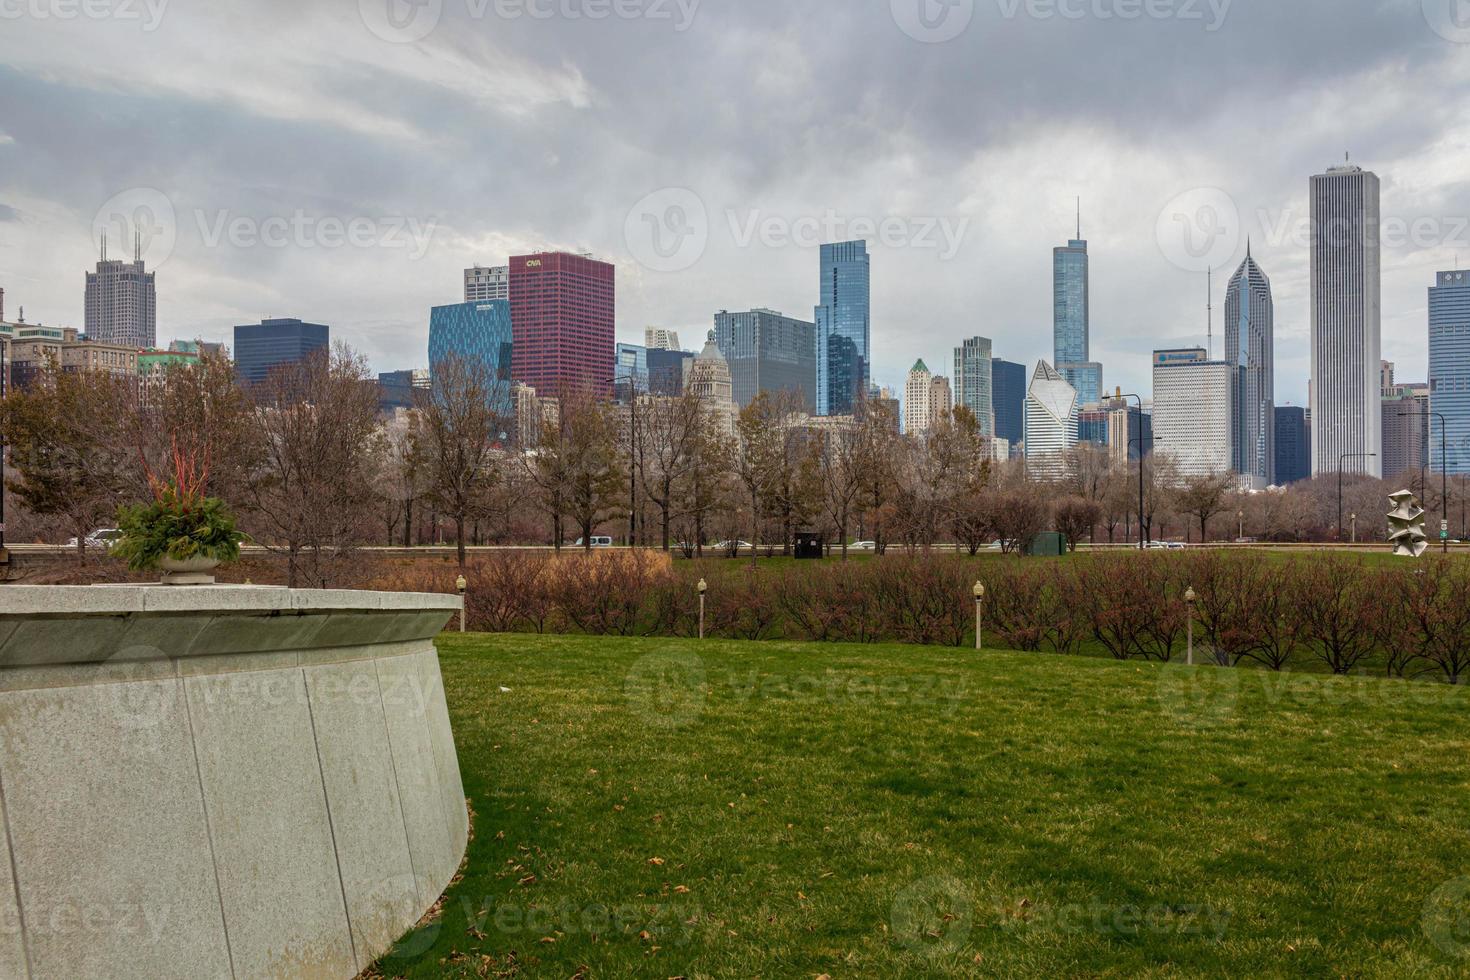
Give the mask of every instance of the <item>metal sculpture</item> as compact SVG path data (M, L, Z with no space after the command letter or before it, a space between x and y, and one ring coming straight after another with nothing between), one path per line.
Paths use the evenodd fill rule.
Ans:
M1395 556L1418 558L1424 555L1429 546L1425 525L1425 512L1412 492L1405 490L1389 496L1395 508L1388 516L1390 531L1389 541L1394 545Z

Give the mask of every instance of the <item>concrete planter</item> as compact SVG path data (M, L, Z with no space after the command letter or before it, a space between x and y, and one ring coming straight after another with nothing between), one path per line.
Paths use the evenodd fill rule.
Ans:
M152 586L54 587L0 587L0 831L0 977L353 977L380 955L437 900L463 858L468 828L463 791L433 638L461 605L457 597L218 586L191 588Z
M182 560L165 557L159 561L158 567L163 573L161 584L168 585L213 585L215 580L211 573L220 563L217 559L207 558L198 558Z

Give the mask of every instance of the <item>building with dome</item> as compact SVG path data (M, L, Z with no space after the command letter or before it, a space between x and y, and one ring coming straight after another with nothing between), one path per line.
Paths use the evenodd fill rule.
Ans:
M736 413L731 372L727 361L718 348L715 331L711 330L703 350L694 358L685 364L684 391L698 398L711 410L727 419L729 428L733 431Z

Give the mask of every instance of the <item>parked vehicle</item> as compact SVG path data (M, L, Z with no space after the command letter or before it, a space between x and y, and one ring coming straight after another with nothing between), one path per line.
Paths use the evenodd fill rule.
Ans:
M597 549L611 548L615 545L612 537L606 536L592 536L590 548ZM579 548L584 547L584 538L578 538L574 546Z
M750 550L754 548L752 544L743 540L738 541L722 541L717 543L712 546L714 550L735 553L741 550Z
M94 549L106 550L122 537L122 532L115 528L103 528L91 531L84 540L84 547L89 550ZM76 548L79 542L75 536L68 540L67 547Z
M849 551L866 551L871 552L876 551L876 542L872 541L857 541L849 545Z

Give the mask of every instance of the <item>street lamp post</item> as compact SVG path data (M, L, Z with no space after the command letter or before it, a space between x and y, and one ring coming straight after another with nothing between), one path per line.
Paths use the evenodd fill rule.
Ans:
M628 546L631 550L635 545L637 505L636 501L637 481L637 400L636 373L631 373L626 377L618 376L608 379L603 383L612 385L615 399L618 384L623 381L628 384L630 416L629 450L630 492Z
M1184 597L1187 608L1187 666L1194 666L1193 639L1194 608L1198 597L1193 588L1189 586Z
M706 594L708 589L708 585L705 579L701 578L697 584L697 588L699 599L699 640L705 639L705 616Z
M1238 513L1239 530L1238 539L1243 541L1245 537L1243 528L1244 514L1242 509Z
M1378 454L1374 453L1352 453L1341 455L1339 460L1338 479L1338 500L1336 538L1340 544L1343 519L1343 475L1345 462L1350 459L1365 459L1376 458Z
M1140 550L1147 550L1147 543L1144 539L1145 489L1145 477L1146 451L1144 435L1144 424L1143 401L1140 394L1123 394L1119 391L1114 395L1117 400L1136 399L1138 403L1138 438L1134 440L1129 439L1129 446L1136 440L1139 449L1139 472L1138 529Z
M1444 554L1448 554L1449 505L1447 471L1447 417L1442 413L1425 409L1418 412L1400 412L1399 417L1418 416L1427 420L1433 417L1439 419L1441 430L1442 519L1441 532L1442 550ZM1421 483L1425 482L1421 475ZM1427 487L1425 494L1427 499Z
M980 652L983 648L983 604L985 593L985 586L977 580L973 588L973 592L975 603L975 610L976 650Z
M456 580L456 588L461 600L461 605L459 619L459 631L462 633L466 632L466 601L468 582L464 575L459 574Z
M1350 515L1351 527L1351 544L1357 544L1356 527L1357 515L1354 513Z

